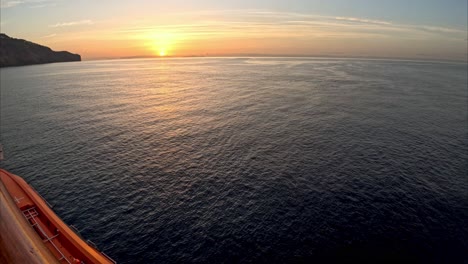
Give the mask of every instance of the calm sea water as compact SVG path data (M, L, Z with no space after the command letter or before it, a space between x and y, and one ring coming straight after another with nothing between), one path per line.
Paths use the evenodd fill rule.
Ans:
M1 69L1 132L6 158L0 165L30 182L51 204L64 221L77 227L83 235L120 263L260 263L331 262L341 260L358 260L421 263L466 263L468 243L468 111L467 64L342 59L286 58L191 58L181 59L120 60L54 64Z

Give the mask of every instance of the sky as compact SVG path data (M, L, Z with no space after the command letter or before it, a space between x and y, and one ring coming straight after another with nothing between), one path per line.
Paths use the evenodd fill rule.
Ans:
M168 1L130 0L1 0L0 31L12 37L25 39L50 47L55 50L65 50L82 55L83 59L120 58L138 56L236 56L249 55L282 56L388 57L393 58L428 59L443 59L468 61L468 0L269 0L172 0Z

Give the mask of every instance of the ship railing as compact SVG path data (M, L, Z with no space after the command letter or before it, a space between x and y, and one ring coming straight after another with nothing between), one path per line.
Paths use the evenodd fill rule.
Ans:
M101 255L102 254L113 263L116 264L118 263L110 257L108 255L101 251Z
M32 186L30 185L32 189L37 193L35 194L38 194L42 199L49 207L50 208L52 209L53 207L38 191Z
M78 228L73 225L69 225L75 232L79 234L80 233L78 229Z
M24 216L25 216L27 220L28 220L34 217L38 216L38 214L34 207L26 209L23 211L22 211Z
M44 231L39 223L35 218L38 214L34 207L33 207L22 211L22 212L24 216L25 216L27 220L31 221L30 224L32 227L36 227L41 233L45 238L44 242L50 242L51 244L60 255L61 257L58 261L65 260L67 263L72 264L65 256L61 250L56 246L52 239L58 236L58 234L55 235L51 237L49 237L45 231Z
M86 240L87 243L91 246L97 250L99 250L95 243L94 243L90 240Z
M85 240L81 234L78 228L73 225L69 225L74 232L83 240Z
M86 240L87 243L95 249L99 251L101 253L113 263L115 264L118 263L102 251L100 251L98 247L97 247L95 243L94 243L90 240Z

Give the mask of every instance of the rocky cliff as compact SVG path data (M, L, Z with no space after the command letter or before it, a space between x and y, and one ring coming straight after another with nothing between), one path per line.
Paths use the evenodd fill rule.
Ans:
M12 38L0 32L0 67L19 66L35 64L40 64L58 62L81 61L81 56L77 54L73 54L66 51L62 51L56 52L47 47L21 39Z

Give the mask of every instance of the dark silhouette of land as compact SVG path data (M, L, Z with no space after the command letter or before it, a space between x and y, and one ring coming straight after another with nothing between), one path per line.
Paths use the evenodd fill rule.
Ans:
M20 66L36 64L41 64L59 62L81 61L81 55L75 54L65 51L54 51L48 47L43 46L26 40L12 38L0 32L0 67Z

